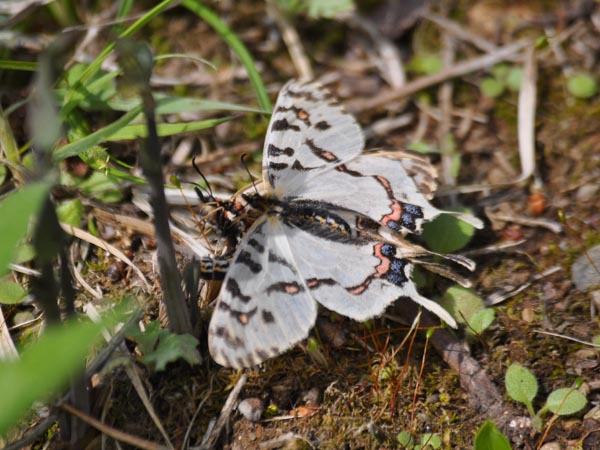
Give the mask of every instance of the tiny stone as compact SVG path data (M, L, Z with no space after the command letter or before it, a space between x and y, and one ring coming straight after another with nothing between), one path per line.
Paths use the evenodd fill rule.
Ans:
M540 446L540 450L562 450L560 443L556 442L548 442L550 443L545 443L541 448Z
M531 418L522 416L514 418L508 424L509 428L520 430L525 429L530 429L532 426Z
M577 191L576 196L576 200L579 202L584 202L592 200L600 189L600 184L594 183L590 183L581 186Z
M600 274L598 274L596 267L600 266L600 245L599 245L587 250L587 254L582 254L574 263L571 269L572 275L572 279L577 289L583 292L594 286L600 285ZM594 261L594 265L590 263L590 259Z
M535 319L535 313L533 309L528 307L527 307L522 310L522 318L525 322L530 323L532 323Z
M304 393L302 398L306 405L311 406L319 406L320 390L316 387L314 387Z
M244 399L240 402L237 409L246 419L252 422L256 422L260 420L265 408L264 403L260 398L253 397Z

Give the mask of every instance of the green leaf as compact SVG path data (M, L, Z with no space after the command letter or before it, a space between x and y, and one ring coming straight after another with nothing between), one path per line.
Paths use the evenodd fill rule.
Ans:
M508 89L514 92L518 92L520 89L523 77L523 67L513 67L509 72L506 81L506 85Z
M190 365L199 364L201 360L197 347L199 343L196 338L188 334L180 335L167 332L165 335L161 336L156 349L143 357L143 362L148 365L154 367L156 371L161 371L165 369L167 364L175 361L181 358L188 362Z
M97 199L105 203L115 203L123 199L123 193L118 184L110 177L104 173L99 171L95 171L87 178L78 184L79 189L86 195Z
M501 83L504 83L507 78L509 74L510 69L508 65L504 64L498 64L491 69L492 74L496 80L497 80Z
M21 302L27 295L27 291L17 283L10 281L0 281L0 303L5 304L15 304Z
M585 73L579 73L569 78L567 82L567 89L574 97L587 99L593 96L598 92L598 87L596 79L592 75Z
M494 98L501 96L503 93L505 88L504 84L499 81L495 78L488 77L482 80L480 87L482 94L487 97Z
M439 55L434 54L430 53L420 52L413 57L408 64L408 68L413 71L420 74L429 75L437 73L441 71L443 67L443 62Z
M414 442L412 437L410 433L406 431L402 431L404 432L400 432L397 436L398 443L402 446L410 449L414 446Z
M199 364L201 360L200 355L197 349L198 340L190 335L180 335L174 334L167 330L160 328L160 324L156 321L147 324L145 332L138 331L133 333L132 337L137 341L139 348L143 355L142 360L145 364L157 371L161 371L165 369L167 364L175 361L181 358L188 362L190 365Z
M562 388L554 391L547 397L546 406L552 413L559 415L568 415L576 413L583 409L587 403L586 397L581 392L576 389L570 388Z
M531 403L537 394L538 388L538 383L533 373L523 366L516 364L512 364L506 372L505 383L508 395L514 400L525 404L526 405L531 405Z
M11 220L0 220L0 277L8 272L8 266L14 256L17 243L26 235L27 229L31 216L38 211L47 193L49 186L44 183L33 183L22 188L3 199L0 203L0 217L7 218Z
M17 246L14 257L13 263L18 264L22 264L31 261L35 256L35 250L31 244L27 243L22 243Z
M432 221L424 225L423 236L428 248L439 253L451 253L459 250L466 246L474 235L475 231L473 226L449 214L441 214ZM456 212L468 212L468 209L452 209Z
M352 11L354 8L354 4L352 0L309 0L308 11L308 15L313 18L333 18L338 14Z
M493 323L495 316L495 311L491 308L484 308L474 313L468 321L469 327L466 333L470 333L481 334L485 330Z
M510 443L506 437L500 432L492 421L488 420L479 428L475 438L474 450L512 450Z
M445 292L440 302L441 306L449 312L455 319L459 323L464 324L465 320L469 322L473 315L484 308L484 304L482 298L472 289L466 288L459 285L451 285Z
M427 154L430 153L440 153L440 149L436 146L433 144L428 143L421 141L417 141L419 142L414 142L409 144L407 148L410 150L418 152Z
M442 444L441 438L438 434L426 433L421 436L420 442L420 448L425 449L439 449Z
M62 222L68 224L74 227L80 227L82 215L83 215L83 205L80 199L71 199L62 202L56 207L58 219Z
M8 60L0 59L0 69L13 70L27 71L36 72L38 71L38 63L34 61L28 61Z
M35 401L46 400L53 394L66 387L71 377L83 368L88 351L98 335L102 325L85 321L72 323L48 328L40 338L23 352L18 360L0 362L0 396L2 403L0 410L0 435L4 435L28 410Z

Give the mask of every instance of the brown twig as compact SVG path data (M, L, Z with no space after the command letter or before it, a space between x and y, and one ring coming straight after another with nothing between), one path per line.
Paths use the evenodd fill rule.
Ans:
M375 60L375 64L381 72L383 78L389 83L392 88L396 89L400 88L406 84L406 75L400 54L396 45L383 35L372 21L356 13L340 14L339 18L347 23L351 26L367 34L373 43L377 53Z
M214 426L207 431L200 446L200 450L208 450L214 448L219 437L233 410L233 407L241 391L247 380L248 375L244 373L239 379L235 386L228 397Z
M117 440L145 450L169 450L169 448L151 441L146 440L126 433L109 426L90 416L81 412L67 403L62 403L61 408L80 419L101 432Z
M424 18L434 23L455 37L463 41L472 43L473 45L486 52L492 52L496 51L498 47L491 42L471 32L464 26L435 13L429 13L424 16Z
M289 21L285 15L279 8L275 2L271 1L267 1L267 11L275 21L281 32L281 36L287 47L292 62L298 73L300 80L309 80L314 78L314 72L305 51L298 33Z
M453 78L459 77L478 70L484 69L513 56L523 49L532 44L532 40L521 40L499 48L495 51L479 57L459 63L454 66L435 74L422 77L414 81L408 83L401 88L397 89L386 89L376 96L369 98L359 98L346 103L346 109L353 113L380 107L404 97L411 95L419 91Z

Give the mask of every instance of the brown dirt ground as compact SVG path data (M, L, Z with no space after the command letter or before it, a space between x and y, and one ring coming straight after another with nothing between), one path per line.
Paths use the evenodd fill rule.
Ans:
M576 290L571 280L570 265L584 250L600 242L599 190L586 197L582 192L600 182L600 104L597 96L587 100L575 100L566 90L565 69L586 70L598 76L598 8L577 17L568 16L576 6L568 2L501 2L433 2L432 10L449 13L466 30L501 46L525 36L542 36L545 28L556 33L572 30L561 44L566 58L561 62L547 46L538 51L547 55L539 59L536 141L539 187L528 182L461 196L461 201L483 219L487 212L504 214L515 219L489 220L468 247L479 267L471 277L476 290L484 299L496 291L531 283L526 289L495 306L496 318L491 327L470 343L471 354L503 395L505 411L503 431L510 436L515 449L532 449L554 441L564 448L600 449L600 415L589 411L598 404L599 354L593 347L559 337L538 333L545 330L589 342L600 333L600 320L590 317L590 295ZM425 331L407 335L408 328L383 319L361 324L322 311L326 331L314 335L319 345L302 344L251 372L239 398L257 397L268 407L260 422L250 422L234 411L217 446L228 449L280 448L359 449L398 448L397 434L409 430L417 438L427 432L439 434L444 449L472 449L475 432L489 415L462 388L458 377L426 339ZM478 87L487 72L477 71L453 80L453 110L480 116L484 123L475 121L455 140L461 162L458 184L481 184L513 179L519 171L517 131L517 93L509 92L494 100L482 97ZM203 303L200 338L204 362L198 367L176 362L164 372L153 374L138 365L153 404L175 446L180 445L199 404L204 403L191 428L190 443L198 445L211 419L217 416L240 374L220 367L210 360L205 343L210 307ZM189 80L184 93L244 104L255 102L244 72L222 40L207 26L178 8L164 15L152 29L152 41L161 52L196 53L218 65L216 73L186 61L174 59L158 64L157 75ZM373 43L362 33L337 21L299 19L294 22L317 75L326 75L342 101L373 97L385 86L379 70L372 64ZM272 94L296 72L272 20L268 19L261 2L223 2L213 5L249 47ZM540 409L547 394L556 388L572 386L579 376L588 390L588 406L580 414L552 421L545 415L542 431L515 428L510 422L528 415L524 406L510 400L505 394L504 375L510 363L519 363L533 370L541 386L533 407ZM235 151L259 151L267 121L257 115L249 115L198 136L209 152L222 151L225 156L203 165L206 175L221 174L237 183L248 180ZM121 368L106 375L97 390L95 412L104 411L105 422L125 432L161 443L162 439ZM356 114L365 127L381 119L405 112L414 114L409 125L370 139L369 147L402 148L409 143L419 122L429 117L422 141L439 143L439 85L399 102ZM421 18L403 36L392 36L406 58L418 51L437 51L448 34L430 21ZM108 298L127 290L129 277L108 282L102 270L85 274L91 283L100 282ZM149 278L155 279L147 250L143 245L134 258ZM455 59L471 58L481 53L470 44L458 39ZM566 218L561 233L555 233L531 220L537 218L559 223L559 214ZM124 228L110 242L125 248L133 237ZM523 239L520 245L476 254L476 250ZM451 118L450 128L456 137L462 120L458 115ZM435 297L448 285L442 279L428 294ZM534 211L535 193L542 193L546 203ZM154 298L147 318L159 317L159 309ZM535 277L553 265L561 269L548 277ZM332 328L344 334L341 343L330 338ZM313 408L306 399L310 390L316 397ZM167 165L167 171L176 172L182 169ZM288 436L277 445L271 440Z

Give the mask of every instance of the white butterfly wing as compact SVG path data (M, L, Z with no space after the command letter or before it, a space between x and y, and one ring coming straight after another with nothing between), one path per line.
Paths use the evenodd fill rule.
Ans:
M361 128L352 115L344 111L337 100L324 88L317 83L302 83L291 81L284 86L279 95L273 112L263 150L263 180L268 191L272 191L279 198L298 190L308 181L329 168L345 162L360 154L364 147L364 138Z
M420 295L411 279L413 265L408 259L402 258L401 251L388 243L371 239L357 239L353 237L345 240L339 235L332 239L327 239L293 226L283 225L297 267L314 299L329 309L358 321L364 321L382 314L386 307L401 297L409 297L455 328L456 323L449 313L435 302ZM344 212L338 211L339 215L349 216ZM355 229L355 224L350 225Z
M440 210L431 205L426 197L421 193L412 177L408 175L402 160L397 160L382 156L360 155L334 169L320 174L317 182L306 184L296 193L295 197L325 202L363 214L398 232L420 232L423 224L444 213L456 215L462 220L482 229L483 225L480 220L468 214L461 214Z
M306 287L296 266L287 240L282 229L283 224L276 218L264 216L258 219L248 232L233 257L222 287L209 327L209 349L216 362L224 366L237 368L250 367L281 353L307 336L316 319L317 307Z

